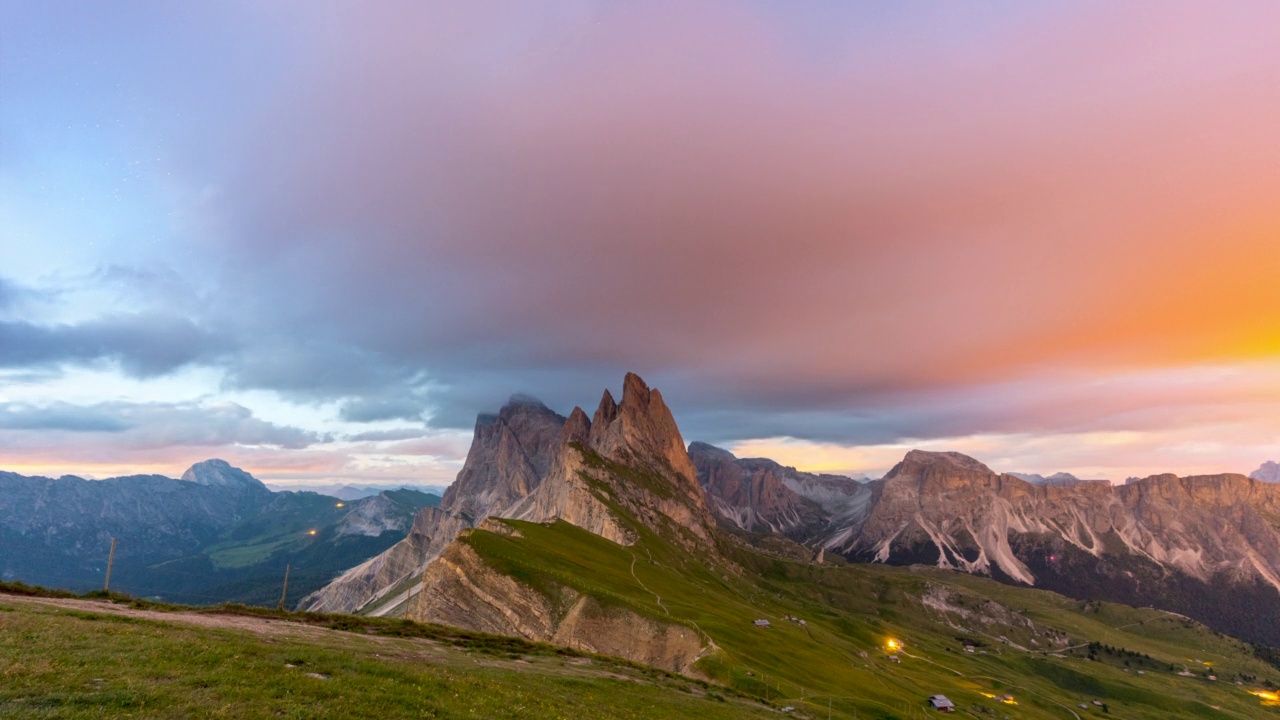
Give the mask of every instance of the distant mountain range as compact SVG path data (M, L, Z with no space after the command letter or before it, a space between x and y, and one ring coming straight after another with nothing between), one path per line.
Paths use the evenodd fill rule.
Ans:
M385 491L408 490L439 496L443 495L448 486L408 484L379 485L350 483L344 484L330 484L322 485L265 483L266 487L275 492L311 492L347 501L356 500L377 495Z
M1280 483L1280 463L1272 461L1267 461L1250 475L1251 478L1265 482L1272 483Z
M1087 482L1097 482L1110 484L1110 480L1100 479L1083 480L1072 474L1064 472L1059 472L1048 476L1044 476L1039 474L1010 472L1009 475L1016 477L1034 485L1049 485L1061 487L1070 487Z
M1105 599L1181 612L1236 636L1280 644L1280 487L1232 474L1183 478L1159 474L1119 487L1060 474L1031 480L997 472L962 454L912 451L880 481L860 482L841 476L804 473L766 459L744 459L702 442L686 447L660 395L629 374L620 404L607 391L591 420L578 408L567 418L528 398L515 398L496 415L480 415L466 464L439 507L422 510L407 538L303 600L303 608L326 611L401 614L503 632L502 620L476 625L463 611L477 603L478 562L461 543L474 547L470 532L507 532L486 517L543 522L562 520L625 546L651 532L708 557L724 531L790 540L814 556L838 554L857 562L931 565L1060 592L1082 599ZM484 605L492 607L503 581L486 576ZM549 640L550 636L523 626L517 634Z
M90 480L68 475L57 479L0 473L0 578L78 590L102 587L112 536L118 540L111 584L113 589L180 602L207 603L226 601L271 605L278 600L286 564L291 564L290 593L296 599L328 581L336 572L377 553L403 538L418 510L439 503L439 497L410 490L387 491L351 502L310 492L273 492L251 475L218 459L195 464L177 480L154 474Z
M738 468L743 475L756 472L769 461L746 460L694 443L690 452L713 508L727 521L745 530L770 529L811 547L837 552L855 561L933 565L1048 589L1084 599L1102 599L1157 607L1186 614L1232 634L1280 645L1280 641L1280 489L1234 474L1182 478L1160 474L1119 486L1056 475L1034 484L1012 474L998 474L975 459L959 454L912 451L882 479L866 484L845 484L837 495L817 483L761 484L769 491L743 495L718 479ZM812 510L799 523L790 508L807 505Z

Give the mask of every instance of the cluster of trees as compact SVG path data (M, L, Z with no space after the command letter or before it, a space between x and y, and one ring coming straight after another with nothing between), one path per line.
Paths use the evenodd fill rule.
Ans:
M1114 663L1122 663L1125 668L1133 667L1172 670L1173 666L1154 661L1148 654L1131 651L1125 648L1112 646L1095 641L1087 645L1087 655L1089 660L1099 661L1099 656Z

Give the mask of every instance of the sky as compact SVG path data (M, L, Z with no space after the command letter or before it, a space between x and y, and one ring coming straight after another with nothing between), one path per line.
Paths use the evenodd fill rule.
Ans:
M1248 471L1280 455L1280 10L1275 2L826 2L706 1L98 3L0 0L0 469L34 475L178 474L195 461L218 456L274 482L449 483L462 465L477 413L496 411L513 392L532 394L565 415L634 371L662 390L686 437L808 470L879 477L912 448L964 451L1000 471L1067 472L1091 478Z

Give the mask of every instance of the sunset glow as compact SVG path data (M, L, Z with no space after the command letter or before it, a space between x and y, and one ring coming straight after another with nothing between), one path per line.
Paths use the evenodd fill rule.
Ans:
M193 462L219 456L271 482L450 483L462 465L477 413L496 411L512 392L531 392L560 413L596 403L598 390L632 369L663 390L685 436L807 470L879 477L913 448L963 451L1000 470L1123 480L1131 475L1247 472L1280 456L1280 92L1277 3L1122 5L1096 2L986 3L979 6L698 2L621 5L573 0L552 4L515 3L501 12L470 4L241 4L0 3L0 293L0 470L42 475L179 474Z

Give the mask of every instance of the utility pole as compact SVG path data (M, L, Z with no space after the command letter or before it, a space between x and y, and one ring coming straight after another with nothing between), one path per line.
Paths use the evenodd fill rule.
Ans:
M287 564L284 579L281 597L279 602L278 609L282 611L284 610L286 598L289 573L290 569L290 564Z
M108 563L104 584L104 592L109 593L109 586L117 540L113 535L111 542Z

